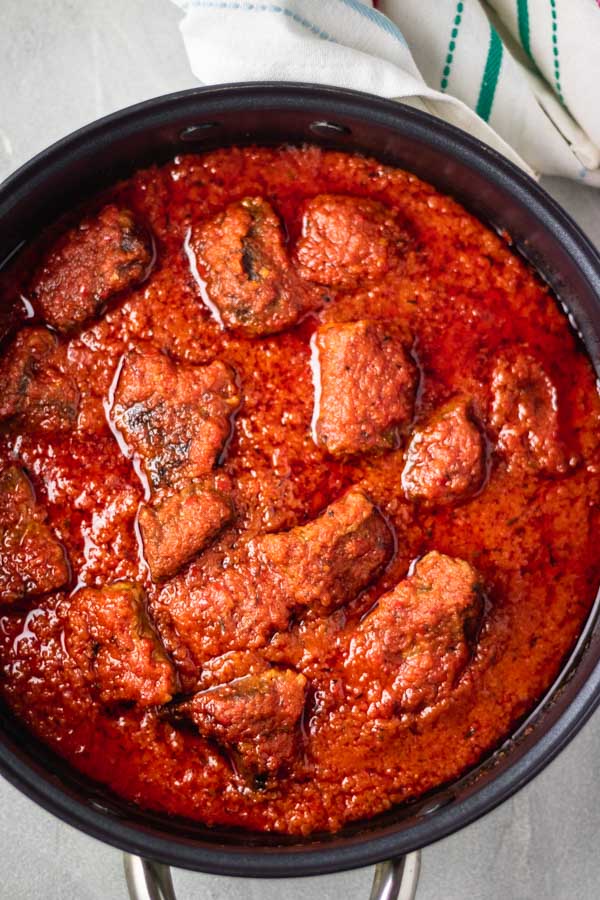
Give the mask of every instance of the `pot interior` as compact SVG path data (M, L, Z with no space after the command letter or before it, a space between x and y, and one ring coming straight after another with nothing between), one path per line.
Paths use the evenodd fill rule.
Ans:
M161 162L179 153L200 152L233 144L311 143L369 155L412 172L452 196L483 221L510 234L516 247L548 282L566 310L600 375L600 258L572 221L541 188L500 156L467 135L425 114L370 96L341 90L297 85L242 85L190 91L147 102L91 125L39 155L0 187L0 259L8 260L23 243L67 209L112 182L151 162ZM306 839L207 827L141 810L77 773L31 735L4 709L0 709L0 767L10 780L53 813L97 837L135 853L175 865L219 873L266 876L320 873L369 864L425 845L469 823L508 797L549 762L591 714L600 699L600 631L597 599L583 634L546 697L502 746L459 781L362 823L356 823L333 835L314 835Z

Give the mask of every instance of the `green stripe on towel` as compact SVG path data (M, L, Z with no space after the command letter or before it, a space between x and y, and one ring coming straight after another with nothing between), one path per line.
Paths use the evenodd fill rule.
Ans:
M456 44L456 40L461 22L464 9L464 2L458 2L456 8L455 15L446 57L445 64L442 74L440 85L441 91L446 91L448 85L448 81L454 56Z
M558 42L558 33L557 11L556 0L550 0L552 39L552 47L554 71L555 90L560 100L564 105L564 100L562 92L560 68Z
M490 116L501 67L503 54L503 44L496 30L491 25L490 32L490 43L478 100L476 110L477 114L487 122Z
M517 10L519 34L521 43L523 48L529 57L532 58L530 43L530 34L529 17L528 0L517 0Z

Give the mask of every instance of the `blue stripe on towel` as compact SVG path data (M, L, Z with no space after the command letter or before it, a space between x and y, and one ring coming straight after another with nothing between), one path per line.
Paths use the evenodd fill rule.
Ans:
M186 10L192 8L206 8L230 10L238 10L262 12L274 12L288 17L320 38L337 44L339 42L330 34L294 11L276 4L268 3L238 2L240 0L189 0L184 3L178 2ZM375 9L366 6L358 0L339 0L337 1L367 19L406 47L407 42L399 28L386 16Z
M337 43L336 39L326 32L303 17L288 9L274 4L231 2L227 0L190 0L186 5L186 9L193 8L199 8L231 10L239 10L255 12L273 12L281 14L290 18L297 23L301 25L315 35L324 40Z
M400 30L387 16L375 9L366 6L358 0L340 0L341 3L347 6L372 22L383 30L388 34L401 42L404 46L408 46L406 39Z

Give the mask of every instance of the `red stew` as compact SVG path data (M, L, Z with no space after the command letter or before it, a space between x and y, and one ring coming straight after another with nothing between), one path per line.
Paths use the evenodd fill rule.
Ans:
M361 157L306 148L230 148L140 171L49 231L2 275L1 294L12 311L0 368L0 645L2 697L33 732L79 769L144 807L203 821L295 834L338 829L456 778L497 746L549 686L582 628L598 586L599 400L593 367L548 289L509 245L454 202L414 176Z

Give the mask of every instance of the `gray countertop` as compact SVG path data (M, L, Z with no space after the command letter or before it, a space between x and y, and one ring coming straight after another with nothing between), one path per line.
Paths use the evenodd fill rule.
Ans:
M181 13L166 0L0 0L0 179L50 143L93 119L137 101L197 84L188 67L177 25ZM425 850L418 900L553 900L596 900L600 895L600 716L598 712L569 746L535 781L483 820ZM126 900L120 853L83 835L40 809L5 782L0 780L0 846L0 899L14 900ZM180 898L255 898L259 900L353 897L368 898L372 871L365 869L331 876L279 882L248 881L176 871L174 879ZM600 246L600 193L566 181L549 178L544 184Z

